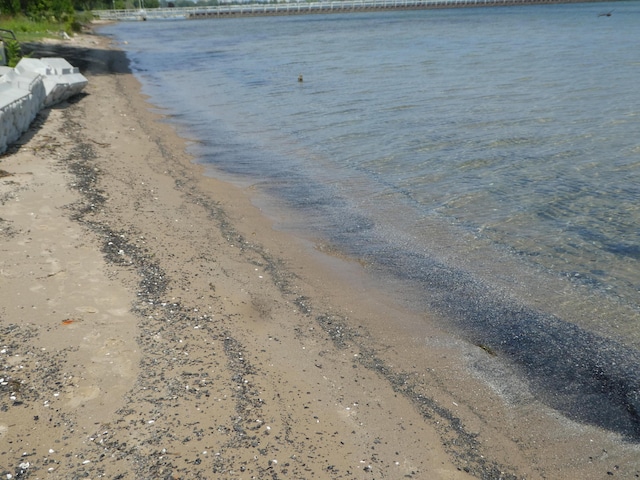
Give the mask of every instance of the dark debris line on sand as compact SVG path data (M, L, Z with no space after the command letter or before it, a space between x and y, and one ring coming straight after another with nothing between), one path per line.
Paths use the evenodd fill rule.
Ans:
M200 465L207 454L212 458L212 474L228 474L235 469L245 471L247 466L234 463L233 450L261 445L258 436L261 425L247 419L243 414L249 407L255 413L263 402L249 380L255 372L243 354L243 347L225 328L225 319L213 321L210 316L193 314L196 309L163 298L170 280L145 248L134 241L140 237L133 227L115 230L111 226L92 219L92 213L102 209L107 196L96 187L100 171L92 162L96 157L93 146L84 139L80 128L71 118L71 113L65 110L65 130L76 142L66 161L67 167L75 177L74 187L82 194L82 201L70 206L75 220L85 225L100 237L105 258L111 264L135 269L141 279L137 289L138 300L132 308L140 319L140 346L144 352L140 375L133 390L129 395L129 406L137 402L148 405L148 411L137 411L130 406L119 412L123 417L116 425L102 426L93 438L93 445L100 451L98 465L110 457L125 459L135 468L135 478L201 478L188 465ZM229 438L224 452L204 452L196 458L183 459L168 446L202 440L206 433L194 423L192 434L184 438L174 438L170 426L155 426L155 419L170 417L169 413L180 403L182 409L189 411L203 398L215 394L209 388L212 384L236 385L232 390L237 415L229 425L222 425L216 430ZM211 340L211 352L206 361L222 372L230 372L231 378L212 378L201 366L202 361L189 358L184 346L191 335L202 335L204 331ZM252 468L259 478L278 477L265 459L261 464ZM80 466L75 473L78 479L97 470L94 464L89 467ZM136 433L128 443L120 440L127 437L125 430ZM128 478L129 472L123 471L119 478ZM269 452L262 448L264 457ZM225 362L229 368L222 368Z
M75 469L73 478L82 478L91 474L104 474L104 465L114 459L123 460L124 467L116 478L181 478L200 478L206 467L219 478L239 472L254 474L253 478L280 478L272 457L278 450L278 441L288 441L274 437L275 442L264 441L268 427L256 421L264 402L256 385L257 371L251 364L240 341L232 336L227 326L231 319L196 313L197 308L164 298L171 280L143 244L142 237L134 226L118 225L117 230L98 215L105 207L107 196L98 186L101 171L95 164L94 146L83 137L82 127L72 119L82 106L78 104L64 111L65 133L73 140L74 146L63 163L74 176L73 186L81 195L81 200L69 206L72 218L85 226L99 237L104 258L109 264L135 271L140 283L136 284L137 300L131 309L139 318L140 335L138 342L143 352L139 376L127 399L127 406L118 412L120 419L114 425L101 425L90 439L91 457L96 459L89 465L80 465ZM233 402L228 422L217 426L214 431L204 431L197 420L189 425L192 433L184 438L176 438L171 427L181 425L195 417L211 398ZM250 263L258 262L254 247L242 240L215 205L209 205L208 210L226 236L238 242ZM181 457L182 446L196 442L205 442L208 434L228 439L216 453L203 446L202 453L192 458ZM302 478L315 476L301 460L290 458L278 465L279 472ZM201 341L205 335L211 347L204 358L193 358L186 345ZM275 261L265 259L266 268L280 287L287 289L285 276L279 277L282 271ZM246 451L256 452L248 462ZM334 478L348 478L341 475L334 471ZM209 371L222 372L213 376ZM300 459L304 448L301 444Z
M375 372L390 384L393 390L407 397L426 420L438 429L446 449L452 456L460 469L484 480L518 480L518 475L508 472L514 468L497 464L480 451L481 447L474 434L468 432L460 420L453 413L422 393L418 392L418 388L407 381L412 375L397 371L385 364L363 340L369 336L359 328L354 328L344 319L333 314L319 313L314 316L316 322L329 337L338 349L352 348L359 352L353 361ZM297 296L290 286L293 275L286 270L282 263L263 250L259 245L248 242L234 230L232 225L225 219L224 212L207 200L193 196L194 201L200 205L204 206L219 223L227 238L234 238L237 244L251 257L260 259L260 263L266 272L270 273L275 284L285 296L289 296L302 313L308 316L312 316L313 307L309 298Z
M428 252L405 252L400 249L381 250L365 236L357 238L360 232L349 232L353 237L346 241L337 236L333 240L339 245L370 245L366 255L356 252L366 264L377 266L382 274L419 285L423 294L425 308L447 319L447 328L457 330L461 337L514 366L528 384L536 399L577 423L592 425L619 434L628 442L640 444L640 352L613 339L590 331L560 317L529 306L461 268L443 262Z
M61 464L81 464L84 460L82 453L62 455L58 450L63 450L67 441L77 426L73 419L56 408L49 408L49 402L53 400L66 388L75 384L76 380L67 372L62 369L68 355L76 347L70 347L56 351L33 349L28 345L39 335L39 330L29 325L6 324L0 326L0 337L2 341L0 353L3 357L21 358L19 363L4 362L0 367L0 412L13 412L17 415L23 411L33 409L34 405L41 405L46 415L33 415L27 420L28 424L17 456L6 461L12 461L12 465L0 465L0 474L5 478L26 479L40 470L52 472L58 469ZM50 450L48 455L43 458L35 451L35 446L29 447L29 430L37 425L50 431L51 438L60 438L60 443L50 442L56 451Z
M212 384L236 385L232 390L237 415L230 425L220 425L217 430L227 436L226 451L217 452L211 464L212 472L222 475L236 469L242 472L250 470L261 478L280 478L269 462L268 452L259 436L261 425L247 419L242 413L247 410L259 411L263 401L250 381L256 373L243 353L244 346L225 329L225 319L215 319L194 313L194 308L162 298L170 280L145 248L134 240L140 237L133 227L115 229L107 224L96 221L92 214L102 208L107 196L96 186L101 171L92 164L96 157L93 145L84 138L80 127L73 119L73 105L65 114L67 134L75 141L75 146L64 163L75 178L73 186L82 194L82 200L71 207L73 219L87 226L101 238L103 253L110 264L135 269L141 279L137 289L139 298L133 308L140 318L140 346L144 353L139 377L129 397L129 406L138 402L148 406L146 411L137 411L130 406L119 412L123 418L115 425L102 426L96 431L91 445L96 449L97 468L110 457L126 459L135 467L135 478L171 478L175 475L196 478L189 465L199 465L206 460L204 453L196 458L184 459L167 447L201 440L207 434L194 424L192 435L182 439L174 438L169 424L162 427L155 425L155 418L166 417L180 403L181 409L192 410L200 398L214 395ZM480 453L480 445L453 414L416 390L406 379L410 376L389 367L359 340L353 329L343 320L323 314L315 314L316 321L339 348L349 347L360 351L356 361L385 379L395 391L409 398L425 419L440 431L446 448L460 468L481 479L518 479L517 475L504 472L511 469L496 464ZM259 262L272 276L274 282L286 296L294 295L289 286L292 277L280 263L256 245L245 241L233 228L219 208L204 197L199 197L189 188L191 201L205 207L226 237L235 239L249 262ZM215 379L202 370L201 362L184 355L182 344L188 342L188 337L206 332L211 340L211 352L206 361L221 368L215 370L231 372L231 378ZM233 451L247 447L254 449L264 461L259 464L247 465L245 461L234 457ZM290 474L308 475L303 466L292 461L286 465ZM312 308L308 299L291 298L302 310L311 316ZM74 478L81 478L89 473L88 467L79 464ZM119 478L127 478L128 472L123 471ZM90 471L97 472L95 462ZM184 387L191 384L197 385L190 389ZM120 440L128 437L132 440L126 442Z
M458 468L482 480L518 480L520 477L512 472L513 468L498 464L482 453L480 444L475 434L468 432L459 418L421 391L412 374L395 370L377 355L375 351L366 345L367 335L360 329L351 327L346 320L335 315L320 314L315 317L316 321L330 337L338 349L353 348L359 353L354 357L354 363L373 371L390 384L394 391L408 398L425 420L433 425L439 432L446 450L458 464ZM308 299L301 300L305 305L310 315L312 310L308 304Z

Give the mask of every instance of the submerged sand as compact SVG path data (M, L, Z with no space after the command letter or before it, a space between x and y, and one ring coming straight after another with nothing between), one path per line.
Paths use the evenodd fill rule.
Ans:
M501 361L489 352L438 330L429 316L406 311L369 285L361 265L327 255L327 251L276 230L251 202L252 192L204 176L185 151L185 142L158 116L151 113L123 54L102 37L87 33L66 42L37 46L39 53L64 56L90 79L85 93L64 104L42 112L28 133L0 161L0 474L6 478L231 479L241 478L358 479L637 478L640 474L638 447L602 430L574 423L537 403L523 385L500 384ZM492 382L483 381L482 371L494 374Z

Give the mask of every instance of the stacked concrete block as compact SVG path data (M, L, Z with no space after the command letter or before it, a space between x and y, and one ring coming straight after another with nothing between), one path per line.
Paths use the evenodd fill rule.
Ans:
M40 73L44 78L44 82L46 93L45 106L51 106L67 99L79 93L87 85L87 80L84 76L80 74L78 69L70 64L63 58L49 58L37 59L25 58L20 61L16 67L16 71L30 71Z
M4 151L8 145L16 141L28 128L40 109L44 98L44 87L42 83L42 78L38 75L32 75L24 76L12 73L3 76L0 82L0 151Z
M61 58L33 59L28 58L21 60L14 70L3 67L0 71L0 153L2 153L26 131L41 109L55 104L65 100L80 92L87 85L87 80L77 69Z

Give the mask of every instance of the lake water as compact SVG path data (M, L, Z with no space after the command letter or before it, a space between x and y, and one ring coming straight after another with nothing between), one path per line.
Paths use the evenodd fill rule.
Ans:
M319 15L121 23L101 30L122 42L146 94L192 143L191 151L212 175L243 185L255 185L259 202L280 228L312 239L324 248L359 260L385 288L412 308L436 313L444 326L504 357L523 373L543 401L575 419L604 426L632 438L640 439L640 27L640 2L621 2L609 4L583 4ZM610 17L598 15L614 9Z

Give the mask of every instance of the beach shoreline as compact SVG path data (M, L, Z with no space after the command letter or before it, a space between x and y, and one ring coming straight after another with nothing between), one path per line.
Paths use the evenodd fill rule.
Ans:
M90 80L85 93L58 107L43 111L27 134L0 159L0 198L1 292L0 473L33 478L489 478L604 478L610 473L624 479L638 476L637 449L604 432L572 423L546 410L520 390L512 403L467 370L471 363L501 369L490 353L441 332L425 314L422 319L369 289L359 264L326 255L299 239L277 231L252 203L250 191L207 177L185 152L186 144L146 101L123 53L105 37L86 33L69 41L37 46L39 52L64 57Z

